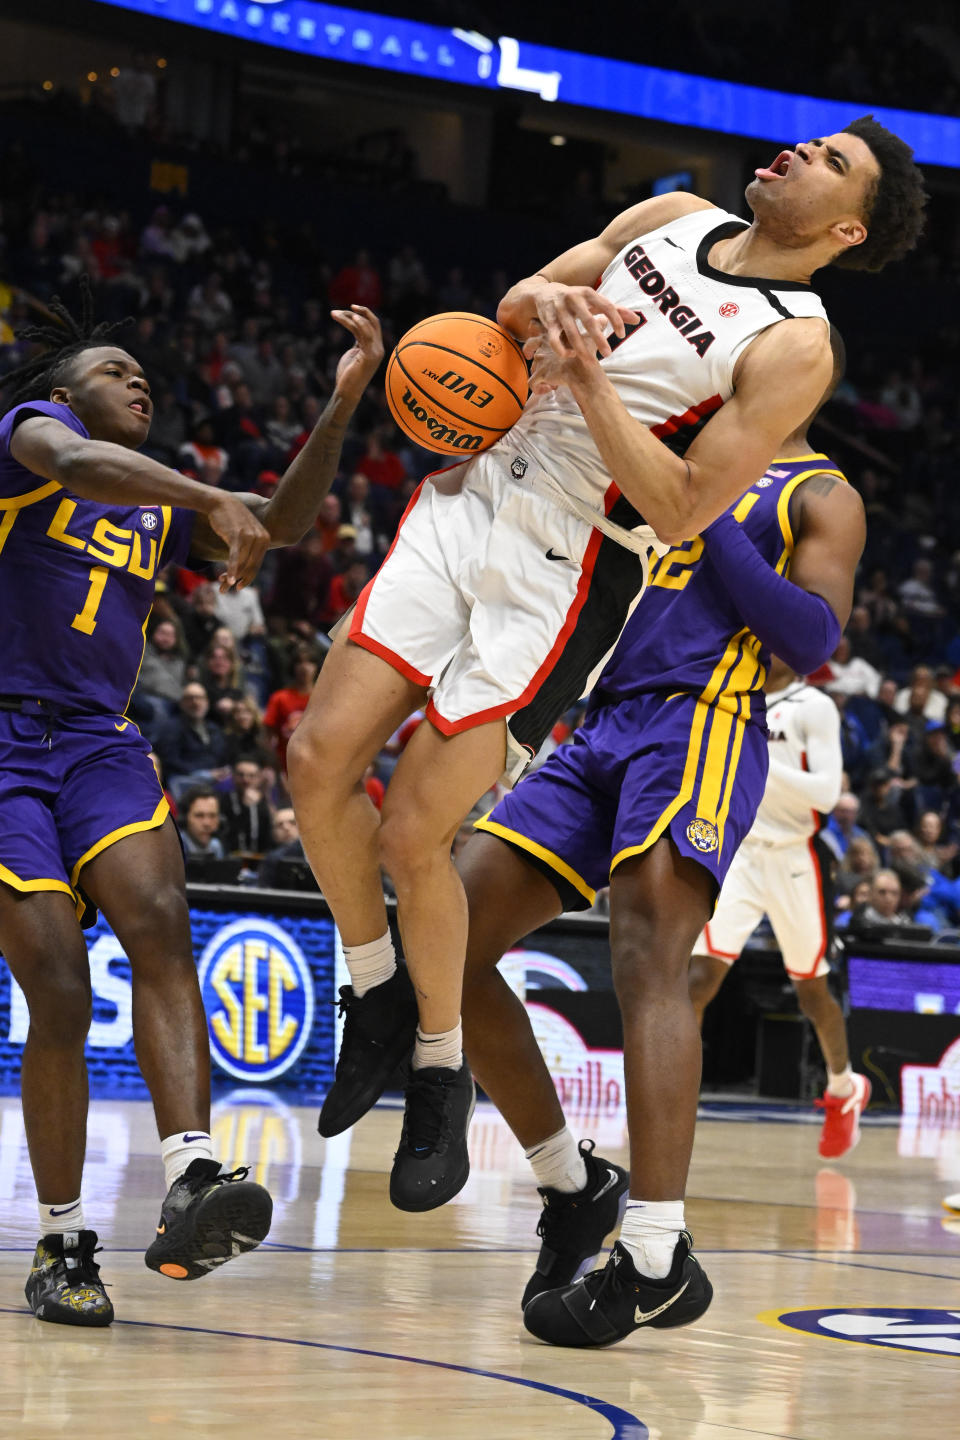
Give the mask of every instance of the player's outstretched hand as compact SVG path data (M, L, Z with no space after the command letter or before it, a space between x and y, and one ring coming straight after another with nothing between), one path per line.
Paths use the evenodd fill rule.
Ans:
M535 291L537 315L531 322L528 345L544 337L554 352L562 358L595 356L605 357L613 353L608 338L610 331L622 340L628 324L636 324L638 317L632 310L618 306L589 286L571 286L556 282L549 282Z
M352 335L356 343L340 357L336 372L336 390L345 399L355 405L359 400L382 360L384 351L380 322L375 314L365 306L354 304L347 310L335 310L331 312L332 318Z
M270 543L270 535L264 526L238 497L225 493L219 497L207 516L210 527L227 546L228 554L225 571L220 579L220 590L225 592L235 588L239 590L251 583L256 576Z

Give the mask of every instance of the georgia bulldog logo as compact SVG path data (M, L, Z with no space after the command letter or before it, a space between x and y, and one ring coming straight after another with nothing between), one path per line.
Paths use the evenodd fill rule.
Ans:
M735 316L739 313L739 305L735 302L729 301L722 304L719 308L719 313L722 317L727 318Z
M703 853L710 853L718 848L719 840L717 827L713 822L698 817L689 823L686 829L686 835L691 844L699 851Z

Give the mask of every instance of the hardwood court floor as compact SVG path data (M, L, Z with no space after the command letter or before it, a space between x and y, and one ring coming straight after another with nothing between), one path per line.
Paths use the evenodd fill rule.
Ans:
M223 1158L251 1161L276 1198L274 1230L267 1245L199 1283L178 1286L146 1271L141 1255L155 1224L161 1179L149 1109L141 1103L98 1102L93 1107L86 1189L87 1217L105 1243L101 1258L119 1319L109 1331L88 1332L38 1323L24 1309L22 1287L35 1237L33 1198L17 1101L0 1101L0 1435L31 1440L80 1435L115 1440L191 1436L327 1440L527 1440L531 1438L715 1440L770 1436L793 1440L879 1440L956 1435L960 1410L960 1237L941 1225L940 1197L960 1187L958 1131L927 1133L870 1125L853 1157L827 1171L818 1164L815 1126L786 1120L763 1123L746 1110L707 1115L699 1127L688 1215L717 1294L712 1308L696 1327L638 1334L607 1352L562 1351L533 1342L521 1326L517 1299L534 1260L538 1200L516 1146L489 1107L479 1106L471 1137L474 1169L468 1188L447 1208L421 1218L400 1214L386 1200L386 1176L400 1123L397 1109L382 1108L326 1147L315 1133L315 1108L294 1109L262 1092L244 1091L217 1108L216 1131ZM897 1344L934 1345L934 1351L839 1340L774 1323L783 1312L825 1311L840 1328L882 1333L884 1317L863 1320L857 1307L906 1307L954 1314L915 1317L897 1332ZM605 1153L622 1158L622 1125L614 1119L593 1127Z

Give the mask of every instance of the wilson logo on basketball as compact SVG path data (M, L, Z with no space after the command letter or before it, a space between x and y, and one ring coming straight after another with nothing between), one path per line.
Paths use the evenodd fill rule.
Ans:
M479 450L484 444L484 437L480 435L465 433L431 415L423 406L418 404L412 392L406 388L402 398L403 405L434 442L450 449L472 451Z
M722 304L719 308L719 313L722 317L727 318L733 317L739 313L739 305L735 302L729 301Z

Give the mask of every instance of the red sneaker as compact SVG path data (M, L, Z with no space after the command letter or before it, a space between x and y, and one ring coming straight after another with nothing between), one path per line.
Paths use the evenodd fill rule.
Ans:
M825 1110L824 1120L819 1143L819 1154L826 1158L839 1158L856 1146L860 1137L859 1121L861 1112L869 1102L872 1088L868 1078L855 1072L852 1077L855 1088L849 1096L837 1097L826 1091L822 1099L815 1101L816 1107Z

